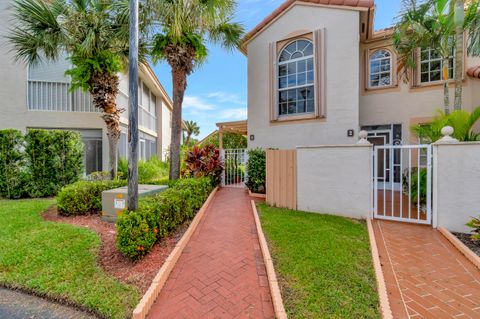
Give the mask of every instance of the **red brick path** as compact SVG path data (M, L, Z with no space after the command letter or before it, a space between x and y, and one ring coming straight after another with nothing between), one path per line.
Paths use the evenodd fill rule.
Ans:
M243 189L224 188L219 190L198 227L186 247L178 261L158 298L149 313L148 318L275 318L264 264L257 236L253 213L251 209L249 197Z
M480 271L447 241L440 232L428 226L374 220L373 225L391 306L394 318L480 318Z

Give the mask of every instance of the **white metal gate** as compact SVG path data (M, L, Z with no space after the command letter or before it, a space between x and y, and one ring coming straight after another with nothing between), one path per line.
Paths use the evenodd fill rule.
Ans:
M224 163L224 170L222 176L222 187L231 187L244 188L247 180L247 166L248 154L246 149L226 149L222 151L222 156Z
M374 167L373 173L374 177L373 209L375 218L424 224L431 224L432 208L432 150L431 145L382 145L380 146L375 146L373 155Z

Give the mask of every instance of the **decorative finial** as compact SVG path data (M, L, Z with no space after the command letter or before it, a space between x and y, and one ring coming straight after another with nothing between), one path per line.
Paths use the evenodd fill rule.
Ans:
M367 140L368 134L368 132L364 130L363 130L359 132L359 136L360 140L356 143L359 145L371 145L371 143Z
M457 139L452 137L452 136L454 133L454 128L450 126L446 126L442 128L441 133L443 136L441 139L436 142L436 143L441 144L449 144L456 143L460 142Z

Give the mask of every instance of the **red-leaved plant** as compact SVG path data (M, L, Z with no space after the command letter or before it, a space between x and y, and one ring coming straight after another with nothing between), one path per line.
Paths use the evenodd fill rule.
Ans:
M192 149L187 152L185 158L185 168L182 172L182 176L189 178L190 177L210 177L217 186L221 180L221 176L224 166L221 158L219 149L212 145L206 145L202 147L195 145Z

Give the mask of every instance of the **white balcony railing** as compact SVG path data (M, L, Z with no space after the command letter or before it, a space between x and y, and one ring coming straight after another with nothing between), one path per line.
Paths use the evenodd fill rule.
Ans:
M71 83L66 82L56 82L28 80L27 99L28 109L34 111L45 111L68 112L99 112L94 106L90 94L77 90L70 92Z

